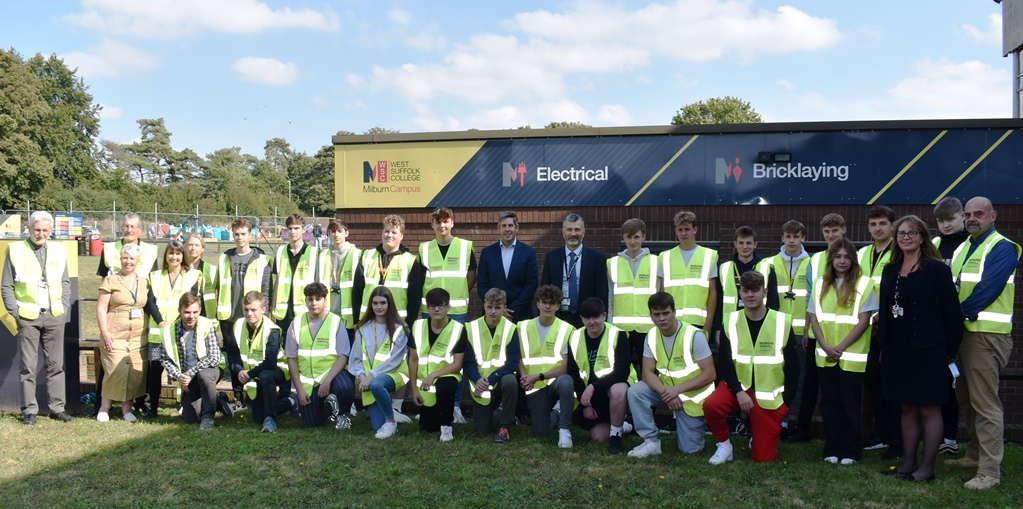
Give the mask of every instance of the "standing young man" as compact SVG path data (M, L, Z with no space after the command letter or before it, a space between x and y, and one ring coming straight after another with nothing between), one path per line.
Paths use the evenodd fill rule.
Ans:
M309 311L304 304L304 286L320 280L317 273L318 249L314 246L306 244L303 239L305 228L304 218L297 213L289 216L285 223L289 233L289 243L278 248L275 254L273 272L275 276L274 301L272 316L283 330L287 330L296 314Z
M571 325L555 316L563 303L563 294L556 285L543 285L538 288L535 298L539 314L534 320L521 321L517 324L521 356L519 368L519 384L525 393L534 436L542 436L557 428L559 432L558 448L571 448L573 444L570 429L573 408L575 400L573 381L567 374L569 336L575 330Z
M447 312L451 309L449 293L442 288L435 288L426 293L429 318L418 319L411 328L412 333L409 343L409 376L413 400L420 408L420 429L431 433L439 431L441 443L453 440L452 427L454 415L456 389L462 382L461 371L467 343L465 328L461 323L450 318Z
M672 296L677 318L710 334L712 329L718 304L718 252L696 245L696 235L698 231L696 214L688 211L679 211L673 219L679 246L659 254L659 275L662 279L662 290Z
M476 284L476 261L472 242L453 236L452 231L455 225L452 211L444 206L432 211L432 227L435 233L435 239L419 244L419 258L424 271L423 294L434 288L444 288L450 296L450 318L464 324L467 318L470 291ZM424 298L422 302L422 315L429 316L427 306Z
M661 453L661 445L654 419L653 407L666 406L673 414L676 424L678 447L684 454L694 454L703 450L705 425L703 403L714 390L713 384L716 374L713 359L707 340L706 332L677 319L674 299L668 292L658 292L649 298L648 307L655 326L647 335L640 381L628 389L628 400L635 424L636 431L645 441L628 452L629 457L643 458Z
M305 307L309 311L296 314L287 332L285 350L291 379L296 392L303 428L320 427L328 420L334 422L337 430L349 429L351 425L348 414L342 411L350 408L354 399L354 378L346 368L351 349L351 344L340 317L326 310L327 288L321 283L314 282L304 287Z
M506 317L506 293L498 288L491 288L484 298L484 316L466 325L468 339L463 366L464 376L469 380L473 399L473 414L478 434L487 434L496 426L499 430L493 441L500 443L510 442L510 428L514 421L518 400L518 386L515 373L521 359L520 347L514 323Z
M353 300L353 290L355 277L362 251L347 240L349 233L346 223L340 220L334 220L329 223L327 230L331 243L331 248L320 251L319 267L318 271L321 283L327 286L329 291L328 300L328 311L341 316L350 338L354 336L354 326L360 317L355 316L359 308L359 304Z
M783 400L785 382L783 348L788 343L791 327L791 319L789 315L768 309L764 302L766 293L764 276L756 271L749 271L740 276L742 310L727 313L724 318L724 328L719 353L718 371L722 380L713 394L704 402L704 413L708 426L718 442L716 451L709 461L714 466L733 460L733 448L729 440L728 413L741 411L749 415L752 430L751 453L755 462L771 462L777 457L777 446L782 423L788 410Z
M607 318L609 322L627 334L631 361L638 373L642 368L642 353L646 335L653 326L647 307L647 299L657 291L657 270L658 260L656 256L651 256L648 248L643 247L643 243L646 239L645 223L636 217L624 222L622 226L622 236L626 249L607 261L607 267L609 287Z
M934 215L940 235L934 237L933 241L946 265L951 266L955 252L971 235L966 229L964 221L963 206L960 200L955 197L947 197L939 202L934 209ZM949 370L948 378L949 398L947 403L942 406L942 415L944 427L944 441L939 447L939 454L959 455L958 434L960 410L955 393L955 378Z
M514 323L534 318L532 300L538 286L538 258L534 248L517 239L519 224L517 215L509 210L499 213L498 222L499 241L484 248L480 255L477 285L480 299L484 301L491 288L499 288L507 294L506 317Z
M66 422L74 420L65 410L64 336L66 310L70 309L70 282L64 245L59 242L47 243L54 223L51 213L44 211L35 211L29 217L30 237L24 241L10 243L3 266L2 281L2 299L7 312L16 319L17 327L16 339L18 343L23 425L35 425L37 417L36 380L40 347L43 353L50 414L50 418Z
M578 313L578 307L582 301L592 297L605 298L608 286L606 261L602 253L594 249L583 246L585 235L585 223L582 217L575 213L569 213L563 220L562 234L565 241L565 246L550 250L546 255L541 281L541 285L554 285L561 288L563 300L557 314L560 319L567 322L573 327L579 327L583 324Z

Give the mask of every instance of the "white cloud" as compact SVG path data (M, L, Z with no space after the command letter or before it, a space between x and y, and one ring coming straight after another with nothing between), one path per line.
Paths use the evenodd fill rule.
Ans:
M327 99L323 97L318 95L314 95L310 100L311 104L316 107L326 107L329 103Z
M790 81L783 79L779 79L774 83L779 87L787 91L791 91L795 89L795 87Z
M123 108L115 106L103 104L100 104L101 109L100 112L100 121L114 120L122 118L123 114Z
M976 43L985 45L1000 46L1002 42L1002 16L999 14L990 14L988 19L989 21L988 29L985 31L971 25L967 24L962 27L974 40Z
M897 106L909 112L913 118L987 118L1008 116L1011 112L1011 72L977 61L953 62L943 58L936 61L927 59L917 62L914 66L915 75L902 80L894 87L887 90L888 96L892 99L893 107Z
M82 0L84 11L64 17L69 23L110 35L129 36L146 39L172 39L188 36L193 36L205 31L241 34L251 34L274 29L302 29L334 32L340 29L340 18L329 8L319 11L306 8L294 10L287 6L276 10L257 0Z
M285 63L273 58L245 57L235 61L232 65L232 70L236 72L242 80L272 86L286 86L295 83L298 79L300 74L297 65L291 62Z
M619 104L603 105L597 116L600 125L615 126L630 125L634 119L626 106Z
M409 46L416 49L427 52L443 49L446 45L446 38L441 35L425 34L412 35L406 38L405 43Z
M398 25L404 26L408 25L411 21L412 15L409 11L402 9L397 8L393 8L387 12L387 18L394 23Z
M70 68L77 68L79 76L90 79L101 78L117 78L127 73L155 69L159 64L158 57L139 48L113 40L105 40L98 45L93 46L84 51L77 51L68 53L61 56Z

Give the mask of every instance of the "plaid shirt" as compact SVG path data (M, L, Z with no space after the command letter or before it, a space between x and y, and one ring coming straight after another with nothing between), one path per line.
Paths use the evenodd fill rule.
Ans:
M219 367L221 353L215 327L211 327L205 339L207 354L205 358L199 359L195 366L184 372L193 377L200 369ZM171 380L178 380L182 374L180 368L171 358L164 348L162 343L149 343L149 357L151 361L160 361ZM186 332L180 319L174 322L175 338L182 362L190 354L194 357L196 351L195 344L184 346L182 339Z

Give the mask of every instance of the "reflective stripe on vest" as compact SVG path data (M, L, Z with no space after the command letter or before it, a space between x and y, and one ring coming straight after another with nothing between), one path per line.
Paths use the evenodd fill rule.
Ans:
M602 378L612 373L615 365L615 349L621 330L611 324L605 323L604 331L597 349L593 367L593 373L596 378ZM574 355L581 379L585 385L589 383L589 367L588 351L584 337L587 330L583 327L575 330L570 337L570 355ZM613 338L614 346L609 338Z
M648 348L654 353L655 367L658 377L664 384L673 386L682 384L699 376L703 371L692 357L692 349L695 336L699 329L683 322L676 334L676 338L671 353L665 351L663 340L659 329L655 328L648 332L646 340ZM714 390L714 385L712 381L706 385L678 395L683 404L683 408L687 415L694 417L703 417L703 402Z
M317 271L318 251L315 246L307 245L299 260L294 273L293 273L290 265L289 248L290 244L285 244L277 249L275 262L278 273L274 293L275 302L271 317L277 320L283 319L287 314L289 295L294 314L307 313L308 309L305 303L304 288L317 280Z
M249 291L262 291L262 284L265 270L269 267L270 258L263 254L255 253L246 268L243 280L242 295L232 295L232 282L233 274L229 258L226 253L220 255L218 266L220 275L219 282L220 282L217 303L217 319L226 320L231 317L235 300L240 301Z
M176 326L181 320L179 319L169 323L161 329L162 342L164 351L169 357L179 371L184 371L181 363L181 357L178 347L178 343L175 336ZM200 362L207 357L208 353L206 349L206 339L209 334L215 325L213 321L205 317L199 316L195 327L193 336L195 341L195 346L197 361ZM176 392L176 397L180 402L181 396L180 387Z
M385 337L377 346L375 353L369 352L365 337L361 328L355 332L356 338L359 342L362 354L363 372L369 374L378 363L385 362L392 355L394 346L400 336L404 333L403 324L398 324L393 335L389 338ZM401 361L396 370L378 375L391 377L395 385L395 391L399 390L409 381L408 362L403 352ZM365 391L361 393L363 405L367 406L372 404L376 401L371 391ZM376 322L369 322L363 326L369 326L373 328L375 333Z
M795 266L795 273L790 278L790 266L782 255L778 254L767 260L775 270L779 300L779 311L789 315L791 319L793 333L798 336L803 335L806 325L805 317L808 292L806 282L806 272L809 265L809 258L799 259ZM794 294L794 299L785 299L785 294L790 291Z
M859 249L858 254L858 259L862 272L870 277L873 283L873 290L879 291L883 269L889 262L891 254L891 250L886 250L875 265L871 269L871 262L874 245L871 244Z
M650 317L647 302L650 296L657 292L657 278L655 272L657 258L648 254L641 258L637 272L633 275L628 259L620 255L615 256L607 261L608 274L613 284L612 307L612 323L624 330L630 331L647 332L654 326ZM654 260L655 267L651 267L651 260Z
M1010 243L1016 251L1017 261L1021 253L1021 247L994 230L967 258L970 241L965 241L958 247L953 255L952 274L959 279L959 290L958 294L960 302L966 301L982 278L987 255L998 242L1003 240ZM1005 286L995 301L979 313L976 321L964 321L965 329L972 332L985 332L999 334L1010 334L1012 330L1013 309L1015 292L1014 282L1015 268L1007 279Z
M784 361L783 348L788 339L791 320L789 316L769 309L764 318L755 344L754 344L744 311L736 311L724 316L737 377L744 391L749 389L755 380L756 386L754 392L760 407L770 410L778 409L783 402L784 382Z
M327 307L329 311L339 315L343 320L346 328L352 329L356 322L356 318L353 314L352 291L354 283L354 276L358 262L362 254L362 250L353 247L343 256L338 281L334 281L333 251L329 249L321 250L318 270L320 281L328 288ZM334 293L334 287L338 288L338 293Z
M29 240L11 243L8 248L14 278L13 285L14 296L17 301L17 313L19 317L28 320L34 320L40 315L41 309L39 298L40 283L45 281L50 315L56 317L63 316L65 312L62 300L63 296L62 282L66 267L67 255L64 245L59 242L46 242L45 247L45 267L40 265L34 249Z
M152 271L149 277L150 286L162 319L166 322L172 322L179 317L179 301L182 295L190 291L193 286L198 282L200 271L187 269L182 266L182 270L178 275L174 285L170 284L169 274L166 270ZM161 330L154 316L149 316L148 343L161 343Z
M559 319L555 318L545 337L542 345L538 343L539 335L536 324L540 318L536 318L519 322L517 325L520 344L521 360L525 369L524 375L535 375L552 370L563 362L562 353L569 336L575 329L569 324ZM538 380L531 390L526 391L527 395L544 388L550 380Z
M300 382L307 395L311 393L313 387L321 383L337 359L337 349L336 338L339 330L343 324L339 316L328 312L316 333L312 337L307 313L296 314L292 325L298 334L298 348L296 360L299 370Z
M426 271L421 308L422 313L428 313L425 295L430 290L434 288L442 288L448 291L450 298L450 315L464 314L468 313L469 293L467 282L468 269L472 251L472 242L455 237L449 245L446 257L442 256L436 239L419 245L419 253L421 262Z
M453 351L462 334L463 324L454 320L449 319L448 323L438 335L435 341L427 347L430 323L430 319L417 319L413 325L415 337L418 344L417 376L416 385L420 386L422 381L430 374L447 367L454 363L454 355ZM436 381L428 389L419 391L424 406L433 407L436 403ZM455 377L460 384L462 379L460 372L447 375L444 377Z
M251 370L259 366L265 360L269 336L273 330L282 331L279 327L266 317L262 315L259 327L260 335L252 340L250 345L250 333L244 317L235 321L233 328L244 370ZM251 401L255 402L258 388L258 382L255 378L251 378L244 386ZM278 351L277 364L285 373L286 380L289 376L289 372L282 344ZM279 332L279 341L283 341L283 335Z
M159 252L156 245L139 241L140 254L136 264L136 273L146 279L159 258ZM106 265L109 273L115 273L121 270L121 262L120 258L123 245L121 240L114 242L107 242L103 244L103 261Z
M507 360L507 347L514 335L515 325L502 316L492 336L484 316L467 324L468 339L472 345L480 376L485 379L505 364ZM489 405L492 396L490 387L478 396L472 391L473 399L483 405Z
M816 316L827 344L833 346L840 344L858 323L861 307L868 299L873 288L873 280L868 276L862 275L856 283L856 293L852 307L840 307L837 300L837 288L831 288L822 302L821 295L823 288L823 278L815 280L814 296ZM865 372L872 331L868 326L858 340L854 341L842 354L837 365L845 371L856 372ZM825 352L818 344L815 349L817 367L832 367L837 363L827 362Z
M200 263L201 269L199 277L201 297L203 301L203 305L207 318L217 319L217 280L218 266L210 263L202 262Z
M717 265L718 256L717 252L698 245L688 265L685 264L679 246L658 255L663 274L663 289L674 297L676 308L676 317L686 323L702 326L707 324L707 302L709 295L711 269Z
M381 285L388 288L391 292L395 302L395 306L401 318L407 319L408 297L408 282L410 273L415 261L415 256L407 251L393 255L384 275L381 284L380 253L375 249L363 251L362 263L365 285L363 293L363 301L360 306L359 317L364 315L369 305L373 287Z

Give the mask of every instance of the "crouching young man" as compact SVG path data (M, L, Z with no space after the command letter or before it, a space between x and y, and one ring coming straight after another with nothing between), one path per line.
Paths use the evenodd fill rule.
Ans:
M200 422L199 430L210 430L214 428L214 415L217 409L216 396L216 385L221 376L219 365L221 354L215 326L213 321L201 315L202 303L199 297L192 293L185 293L179 300L179 318L160 329L161 343L151 343L149 351L150 360L160 362L169 378L178 382L181 391L182 415L185 422L189 424Z
M519 383L526 395L526 401L532 424L532 430L535 436L542 436L557 428L559 432L558 448L572 448L573 444L570 429L575 399L573 381L567 374L569 337L574 330L571 325L555 316L562 306L563 292L553 284L540 286L535 295L539 316L535 319L520 321L517 325L520 344L521 358L519 369L520 377Z
M341 317L326 310L327 287L319 282L310 284L304 287L305 302L308 312L296 314L287 331L285 349L291 379L296 391L303 428L319 427L329 420L334 422L337 430L350 429L350 421L347 411L351 407L354 397L354 378L345 368L349 359L351 345Z
M641 458L662 453L652 407L665 406L673 412L676 423L678 447L684 454L695 454L703 449L705 441L704 432L703 403L714 390L713 384L716 374L706 335L702 330L676 319L674 298L666 292L657 292L648 299L648 307L655 327L648 333L643 355L642 379L628 389L628 399L637 432L645 442L628 452L629 457Z
M276 417L290 409L293 401L287 397L278 397L278 387L288 380L282 366L286 364L281 346L281 329L266 316L266 297L258 291L249 291L243 298L242 306L244 318L235 321L233 333L238 343L240 364L232 363L231 368L239 382L243 384L252 412L253 423L262 425L261 432L274 434L277 430Z
M466 324L468 339L463 368L464 375L471 383L474 419L478 433L487 434L497 426L498 432L493 441L500 443L510 442L510 427L513 423L518 400L518 386L515 373L520 361L520 350L515 324L506 318L507 300L505 291L492 287L485 295L484 308L485 316Z
M728 313L723 316L723 335L719 348L718 366L722 381L714 392L704 403L704 414L708 426L718 442L716 451L708 462L717 466L733 459L733 448L730 442L727 414L740 411L749 415L752 430L751 453L755 462L769 462L776 458L781 425L788 411L783 399L785 381L783 348L788 341L792 318L788 315L768 309L764 303L765 291L765 278L760 272L750 271L740 276L740 295L745 309Z
M623 425L627 407L628 380L631 370L631 350L628 334L607 322L603 300L593 297L581 302L578 312L583 322L584 327L573 332L570 340L568 373L572 376L576 392L579 397L581 412L580 424L589 431L592 441L609 442L609 454L620 454L624 452L622 440Z
M441 288L435 288L426 293L426 304L430 318L416 320L412 328L412 337L408 344L409 354L409 378L412 382L412 397L416 405L420 407L420 429L432 433L440 431L440 442L447 442L453 440L452 426L454 415L456 389L462 381L461 373L466 347L466 334L464 325L451 319L447 313L451 310L449 293Z

